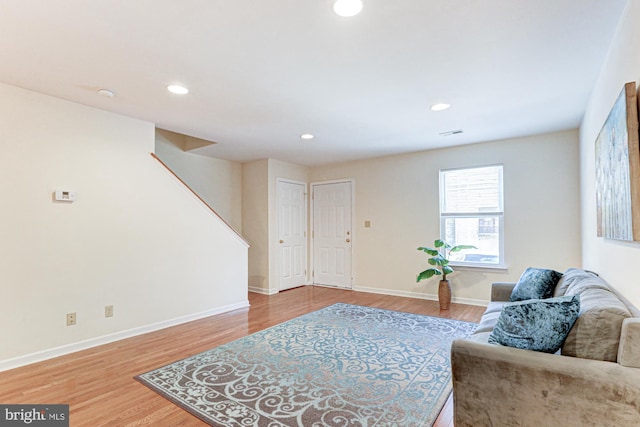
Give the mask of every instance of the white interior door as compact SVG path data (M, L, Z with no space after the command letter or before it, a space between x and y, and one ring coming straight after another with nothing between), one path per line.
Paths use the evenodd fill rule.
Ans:
M353 241L352 224L352 182L345 182L313 184L313 283L318 284L348 288L352 288L352 245Z
M277 184L278 206L278 228L279 248L278 252L279 262L279 290L284 290L300 286L306 285L307 241L306 230L307 226L306 193L306 184L287 181L278 180Z

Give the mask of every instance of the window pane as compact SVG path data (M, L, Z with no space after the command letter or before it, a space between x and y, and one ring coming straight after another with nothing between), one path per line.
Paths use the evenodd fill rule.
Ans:
M444 218L444 240L454 246L460 244L476 246L479 249L473 249L452 253L449 261L491 264L500 264L500 216L482 216L484 217L466 218L468 217Z
M443 197L442 198L442 213L502 212L502 185L502 166L491 166L478 168L445 171L441 172Z

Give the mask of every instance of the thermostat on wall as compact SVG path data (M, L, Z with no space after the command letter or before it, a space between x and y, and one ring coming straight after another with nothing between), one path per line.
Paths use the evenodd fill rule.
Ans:
M76 199L76 193L72 191L64 190L56 190L55 193L55 200L57 201L70 202L74 202Z

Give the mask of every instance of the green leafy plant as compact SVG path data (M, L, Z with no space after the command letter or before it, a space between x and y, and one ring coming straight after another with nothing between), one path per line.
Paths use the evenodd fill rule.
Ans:
M447 275L455 272L449 264L448 258L452 252L457 252L468 249L478 249L474 246L470 245L460 245L452 246L443 240L439 239L434 241L434 248L424 247L420 247L417 249L431 255L427 262L432 266L418 274L416 282L433 277L435 275L442 275L442 280L447 280Z

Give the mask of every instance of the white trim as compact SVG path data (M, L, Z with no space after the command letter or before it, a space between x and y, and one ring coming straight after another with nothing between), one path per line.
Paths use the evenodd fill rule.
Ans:
M184 181L158 156L152 152L150 154L163 168L169 175L179 186L182 190L186 190L187 193L198 201L201 206L205 207L208 212L220 223L228 230L232 232L238 240L240 240L247 248L251 247L249 243L240 232L239 232L233 227L211 206L192 188Z
M492 163L488 164L479 164L475 166L465 166L449 168L444 169L440 169L440 171L452 171L470 169L478 169L492 167L498 166L502 166L505 164L503 163Z
M356 255L356 238L355 195L355 179L351 178L342 179L316 182L309 183L310 194L314 194L314 186L344 183L349 183L351 186L351 268L350 288L335 287L338 289L353 289L356 275L355 261ZM314 199L312 196L310 200L309 225L309 259L310 273L309 271L310 284L314 284L314 278L311 272L315 271L314 260L314 244L313 240L314 228Z
M373 288L362 286L354 286L353 290L360 292L379 294L385 295L405 297L429 300L438 301L438 297L437 294L428 294L405 291L401 291L390 289ZM455 303L486 307L490 303L487 301L474 299L464 298L452 297L452 302Z
M258 287L250 286L248 288L248 292L252 292L264 295L274 295L280 292L276 289L266 289Z
M464 167L449 169L441 169L439 172L439 217L440 239L446 240L446 219L467 218L497 217L499 225L498 235L499 239L498 243L499 245L498 263L496 264L460 261L451 262L452 266L459 266L496 268L502 270L506 269L505 250L504 244L505 238L504 217L504 165L500 163L491 165ZM500 210L494 211L472 212L444 212L445 190L445 184L443 178L447 172L458 171L467 171L488 168L498 168L498 180L500 200ZM464 242L448 242L454 246Z
M449 265L453 267L457 270L479 270L486 273L494 272L497 273L503 273L508 272L509 269L507 265L490 264L470 263L462 263L450 261Z
M144 326L138 327L85 340L13 358L0 361L0 372L65 355L87 349L125 339L189 322L235 310L249 307L249 301L247 300L241 302L220 307L167 320Z
M485 212L478 212L474 213L462 212L458 213L458 212L453 213L449 212L441 212L440 215L444 217L472 218L485 217L491 217L500 216L500 217L504 216L504 211L487 211Z

